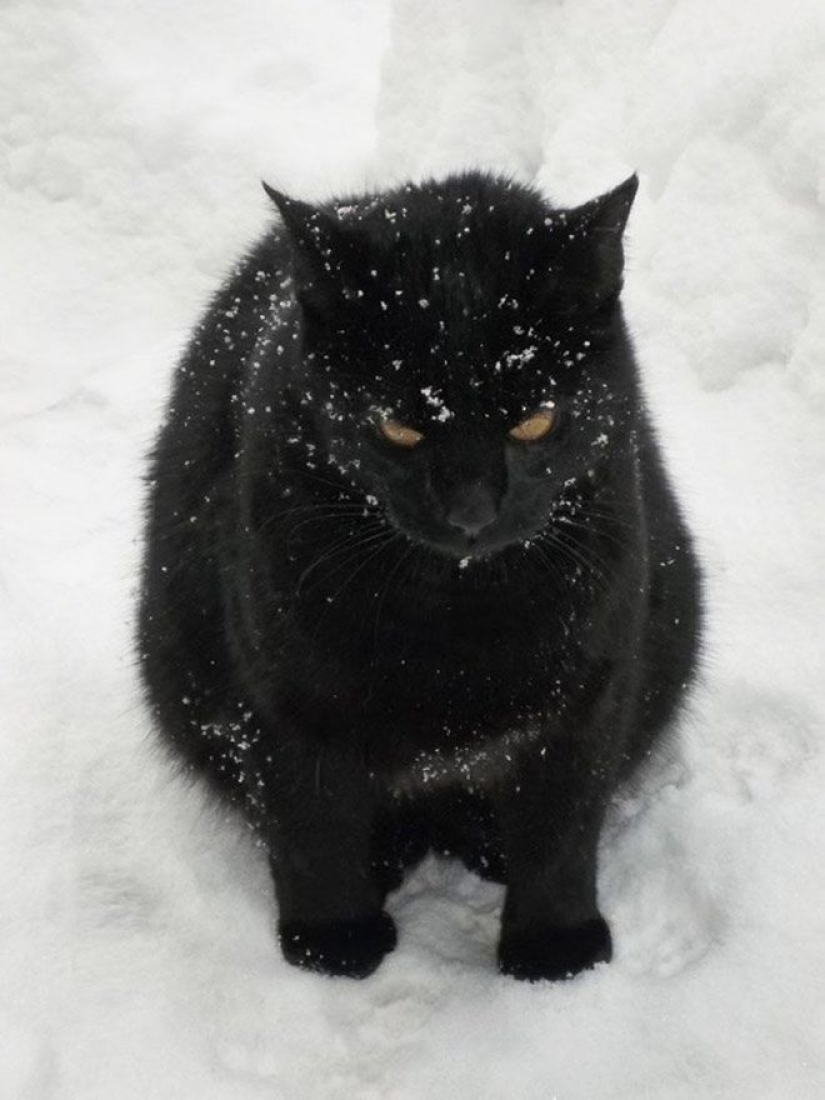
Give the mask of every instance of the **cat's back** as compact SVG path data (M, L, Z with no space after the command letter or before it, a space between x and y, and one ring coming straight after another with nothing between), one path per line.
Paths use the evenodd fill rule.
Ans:
M644 633L642 710L636 739L639 752L644 751L671 717L688 684L694 678L699 660L702 622L702 578L693 538L671 483L661 445L646 414L640 423L638 473L643 503L643 518L646 537L647 576L647 610Z
M250 253L236 264L197 325L176 371L164 421L153 453L150 479L161 474L168 476L178 472L174 463L196 456L182 453L191 448L200 459L215 451L215 444L227 439L227 428L233 421L232 405L237 402L244 371L260 342L274 337L281 311L290 298L289 251L279 230L275 229L264 237ZM186 481L190 480L192 471L187 467Z
M194 731L190 745L198 745L203 716L212 710L208 698L220 695L232 677L222 626L224 616L220 588L222 533L233 525L236 505L235 469L241 443L241 422L244 379L262 342L279 338L279 316L290 300L289 251L276 228L237 264L196 327L175 373L162 425L151 453L146 496L146 534L137 630L143 680L161 731Z

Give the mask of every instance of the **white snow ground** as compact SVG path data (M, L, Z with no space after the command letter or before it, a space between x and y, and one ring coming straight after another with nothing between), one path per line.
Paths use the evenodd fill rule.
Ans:
M0 10L0 334L0 1096L5 1100L424 1100L636 1100L818 1098L825 1094L825 584L825 110L825 12L808 0L545 0L368 0L113 2L6 2ZM627 302L666 449L706 557L710 616L704 677L672 743L648 776L618 802L604 845L601 893L618 942L615 962L564 986L526 987L496 976L493 963L500 892L453 867L428 863L393 902L401 946L368 982L327 981L288 969L276 950L267 870L245 833L170 775L153 750L128 645L136 569L141 457L156 423L169 371L204 298L270 214L256 183L261 174L304 195L468 163L505 168L539 181L551 197L575 202L639 169L643 186L631 224Z

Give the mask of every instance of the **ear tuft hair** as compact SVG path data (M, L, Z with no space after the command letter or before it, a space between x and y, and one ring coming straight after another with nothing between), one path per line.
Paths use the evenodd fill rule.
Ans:
M568 239L566 243L565 281L571 308L606 309L616 302L622 287L624 264L623 235L639 183L636 173L615 188L578 207L566 212L564 224Z
M592 200L578 209L577 213L584 218L592 231L622 235L624 231L639 185L638 177L635 173L626 180L610 191Z
M338 267L338 281L340 281L340 255L343 251L338 226L326 210L293 198L261 181L264 190L277 208L293 253L293 272L298 300L306 313L318 317L322 316L329 300L340 291L332 272Z

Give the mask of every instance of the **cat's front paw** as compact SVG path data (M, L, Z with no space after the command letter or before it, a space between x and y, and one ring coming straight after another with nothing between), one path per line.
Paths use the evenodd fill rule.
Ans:
M538 932L503 932L499 947L499 970L518 979L531 981L567 979L600 962L609 961L613 952L609 927L600 916L571 927L548 928Z
M368 976L376 969L386 954L395 947L397 939L395 925L388 914L380 912L357 920L317 923L298 921L283 921L279 927L279 937L284 958L293 965L319 973L360 979Z

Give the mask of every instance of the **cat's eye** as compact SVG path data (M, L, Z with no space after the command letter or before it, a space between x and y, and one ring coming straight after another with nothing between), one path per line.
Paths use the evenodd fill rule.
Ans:
M530 442L538 440L547 435L554 428L556 421L556 415L554 409L548 406L531 415L509 430L509 436L513 439L520 442Z
M411 449L417 446L424 438L423 434L410 427L391 419L384 419L379 422L379 429L384 438L396 446Z

